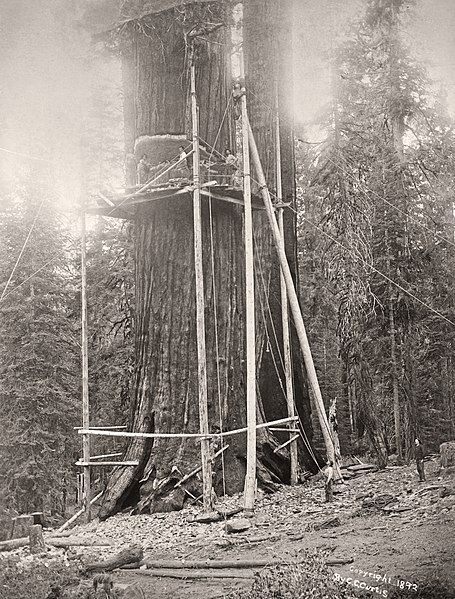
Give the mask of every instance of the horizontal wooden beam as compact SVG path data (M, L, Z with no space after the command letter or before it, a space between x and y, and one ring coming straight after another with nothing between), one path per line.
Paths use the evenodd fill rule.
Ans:
M112 453L108 454L96 455L91 455L90 458L90 460L100 459L109 458L120 457L124 454L120 453Z
M88 208L87 213L118 218L128 219L134 217L134 206L141 204L160 201L166 199L176 199L187 194L189 196L193 190L193 185L177 186L170 185L167 187L151 188L139 193L116 197L117 202L112 202L113 207L109 206ZM244 201L240 189L236 190L225 185L215 185L213 180L201 185L201 194L208 198L244 206ZM263 210L265 209L262 203L256 198L252 203L253 209ZM235 197L235 195L230 195L230 191L235 192L242 197Z
M79 461L74 464L77 466L135 466L139 465L139 461L99 461L95 462L89 461L85 462Z
M215 193L212 191L201 189L201 195L217 200L235 204L240 205L245 205L243 199L237 198L227 195ZM264 210L265 208L261 205L255 202L252 202L252 208L255 209Z
M273 427L269 427L269 430L272 431L282 432L291 433L298 433L300 432L299 429L293 428Z
M90 426L89 429L92 430L102 430L113 429L111 430L118 429L125 429L128 427L125 425L117 425L111 426L107 425L105 426ZM81 430L85 427L79 426L77 427L73 427L74 430Z
M245 426L244 428L205 435L200 433L152 433L130 432L122 432L103 430L83 429L78 431L78 434L80 434L128 438L195 438L193 439L225 437L247 432L247 428ZM269 422L256 425L256 429L268 428L274 425L282 424L297 420L297 416L290 418L285 418Z

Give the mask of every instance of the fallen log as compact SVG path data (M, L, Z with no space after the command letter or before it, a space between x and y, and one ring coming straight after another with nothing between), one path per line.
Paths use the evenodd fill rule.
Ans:
M185 571L187 572L172 570L162 570L159 569L155 570L132 570L136 574L155 577L185 579L227 579L231 578L240 579L254 579L254 572L225 572L225 573L216 571L214 572L203 572Z
M111 546L113 542L107 541L89 540L82 538L63 537L61 538L45 537L44 540L45 544L57 547L82 546ZM21 537L21 538L0 542L0 552L6 551L10 551L24 547L29 545L29 537Z
M292 560L288 562L282 560L262 558L264 559L246 560L207 560L191 561L169 560L144 560L143 562L149 570L193 570L216 569L214 570L225 569L252 569L272 566L285 565L289 563L294 564L304 563L304 559ZM354 558L331 558L326 560L326 565L340 565L352 563Z
M224 547L227 547L235 545L246 544L250 545L259 543L267 541L270 542L280 539L280 535L277 534L273 535L261 536L239 537L231 537L222 539L219 541L215 541L214 544Z
M5 551L12 551L19 548L27 546L29 542L29 537L20 537L22 538L13 539L6 541L0 542L0 552Z
M223 517L216 511L209 512L205 512L194 517L188 520L188 522L193 523L210 523L222 521Z
M238 507L229 510L225 510L215 509L215 511L200 514L188 520L189 523L207 523L218 522L243 512L243 507Z
M373 464L358 464L360 465L350 466L347 468L348 472L355 472L353 473L361 472L359 473L368 472L366 471L371 472L379 470L378 466Z
M352 563L354 562L354 558L330 558L332 559L327 559L325 562L327 566L343 565Z
M119 567L120 570L136 570L145 565L145 561L143 560L140 561L128 564L125 564Z
M45 538L45 543L46 543L55 547L83 546L101 546L99 547L107 546L111 546L114 544L110 541L106 540L102 540L67 537L55 538L51 538Z
M156 561L154 560L145 560L145 563L148 569L165 569L169 570L178 569L202 569L245 569L260 568L268 566L273 566L282 564L283 560L269 559L259 559L255 560L217 560L195 561L163 560Z
M420 495L430 491L436 490L441 488L441 485L430 485L426 487L418 490L413 494L417 495Z
M139 562L143 559L143 551L142 547L138 545L134 545L105 560L84 564L84 568L85 572L104 572L111 571L124 565Z
M243 512L243 507L238 507L226 510L216 509L217 513L224 519L225 518L229 518L242 512Z

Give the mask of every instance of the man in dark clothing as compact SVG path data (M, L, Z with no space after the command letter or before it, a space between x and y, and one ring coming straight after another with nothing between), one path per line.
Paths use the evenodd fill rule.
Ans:
M419 476L420 482L426 481L425 480L424 463L424 459L425 455L423 447L419 439L415 438L415 454L417 469Z

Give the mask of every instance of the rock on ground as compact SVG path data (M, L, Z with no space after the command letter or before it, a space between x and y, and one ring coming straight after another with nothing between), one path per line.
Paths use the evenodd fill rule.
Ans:
M441 465L445 468L455 466L455 441L450 441L452 442L447 442L440 445Z
M226 522L226 533L236 533L245 531L249 529L251 525L250 521L244 518L239 518Z

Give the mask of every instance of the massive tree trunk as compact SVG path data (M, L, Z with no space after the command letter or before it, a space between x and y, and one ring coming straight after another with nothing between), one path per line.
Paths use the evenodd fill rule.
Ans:
M249 115L269 188L276 191L276 156L275 125L278 112L280 129L281 171L283 201L291 205L284 210L284 226L286 254L298 293L299 289L297 261L297 216L294 144L293 59L293 34L294 0L247 0L244 5L243 33L244 37L245 75ZM266 253L262 262L266 259L269 276L268 305L256 307L265 313L267 336L267 347L262 358L259 376L259 387L267 415L271 418L277 418L286 410L284 383L279 261L272 245L272 239L267 230L265 235ZM291 319L291 343L293 366L294 391L297 410L308 439L312 438L310 402L303 370L303 363L296 332ZM317 471L317 467L304 447L300 446L300 460L309 471ZM279 441L285 441L287 437L283 434ZM263 285L259 279L256 285Z
M145 432L199 432L192 202L187 198L142 204L134 224L136 297L135 348L136 364L130 420L131 430ZM245 390L245 322L243 219L241 207L217 202L204 204L202 209L209 414L210 429L230 430L244 426L246 421ZM133 152L132 144L138 136L166 133L188 133L188 51L184 34L194 25L226 21L222 2L183 6L144 18L129 28L129 52L124 59L125 93L125 124L134 130L126 132L127 152ZM139 459L139 466L115 470L110 478L103 500L100 516L104 518L127 506L138 504L138 512L181 509L186 497L182 488L173 489L179 479L200 464L200 444L193 440L179 439L131 440L124 459ZM196 49L197 93L200 110L200 136L220 149L232 141L229 117L219 131L230 92L229 71L227 67L228 33L226 28L199 38ZM277 443L270 434L263 432L258 437L259 483L284 480L290 475L287 455L272 452ZM227 493L243 491L245 470L246 435L229 436L229 447L224 456L224 482ZM270 270L270 243L265 217L257 211L253 217L257 242L256 265L262 267L266 288L261 290L257 276L257 305L266 300ZM259 312L257 320L257 366L260 374L265 334L263 319ZM259 419L285 415L285 401L277 411L270 410L270 402L258 400ZM201 483L195 478L190 492L199 494ZM214 488L221 490L221 474L218 468Z

